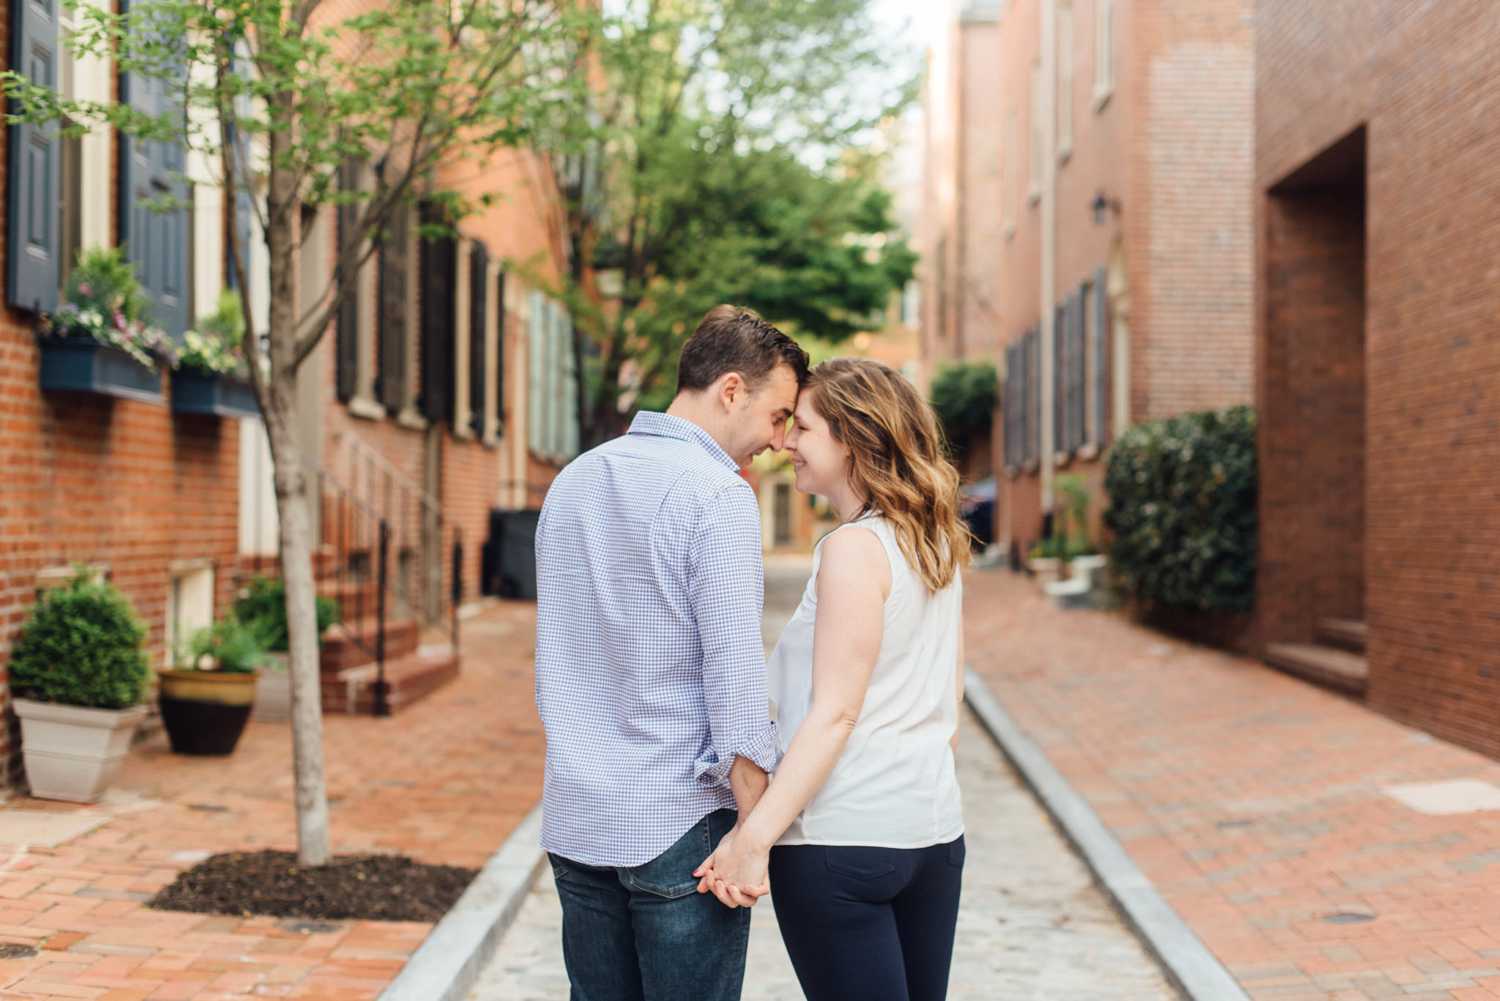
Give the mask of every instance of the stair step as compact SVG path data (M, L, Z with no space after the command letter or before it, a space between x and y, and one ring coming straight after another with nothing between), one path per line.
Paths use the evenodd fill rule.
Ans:
M320 656L320 668L325 673L333 673L369 663L373 658L374 641L377 630L376 620L372 616L360 620L335 624L326 633L322 642ZM417 650L420 639L420 625L415 619L388 619L385 630L385 654L388 664Z
M1319 621L1317 629L1319 639L1324 643L1357 653L1364 653L1367 648L1368 625L1363 621L1352 619L1327 618Z
M335 580L319 583L318 588L319 595L330 598L338 602L342 617L353 619L373 616L377 607L378 582L372 580L348 578L342 581Z
M443 644L424 647L386 664L385 675L388 685L388 703L393 713L409 707L457 678L460 672L460 659L451 645ZM377 674L373 663L341 671L334 675L324 674L322 688L324 712L368 715L373 712L373 687Z
M1275 643L1266 648L1264 659L1272 666L1306 679L1350 694L1361 695L1365 692L1368 681L1368 666L1364 656L1321 644Z

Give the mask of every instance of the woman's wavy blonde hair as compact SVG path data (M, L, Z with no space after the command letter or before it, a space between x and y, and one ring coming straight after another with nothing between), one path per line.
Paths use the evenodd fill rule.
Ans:
M832 436L849 450L849 482L866 503L861 515L879 514L892 523L900 549L931 592L943 589L969 560L970 536L959 516L959 475L945 456L944 438L934 411L904 376L883 363L862 359L836 359L820 364L811 371L803 391L811 394L812 407L828 422Z

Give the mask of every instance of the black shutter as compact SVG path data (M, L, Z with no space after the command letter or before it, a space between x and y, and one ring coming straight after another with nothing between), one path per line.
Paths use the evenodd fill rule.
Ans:
M506 330L506 273L502 270L497 273L495 287L497 322L497 331L493 361L496 388L494 417L497 433L503 433L504 424Z
M1093 321L1090 327L1092 367L1095 401L1094 425L1091 430L1094 443L1103 448L1109 440L1110 384L1107 270L1101 267L1096 273L1092 288L1093 295L1090 307L1093 311Z
M7 303L36 313L53 311L58 305L60 277L61 213L60 143L55 125L11 125L9 132L9 165ZM13 34L10 64L33 84L58 88L58 37L57 0L14 0L11 23Z
M1075 451L1083 447L1087 437L1086 422L1087 418L1086 397L1087 382L1085 314L1084 305L1088 287L1084 284L1069 297L1068 308L1071 317L1069 327L1070 338L1069 401L1070 406L1069 423L1069 449Z
M456 242L452 236L421 240L419 257L420 275L420 362L421 390L420 411L431 422L451 421L454 401L453 353L455 332ZM435 207L423 206L423 223L436 224L442 222Z
M487 340L486 333L489 282L488 277L489 254L484 244L475 242L471 248L470 265L469 393L468 412L470 428L476 437L483 437L485 426L485 397L486 377L490 367L486 351Z
M1052 445L1055 453L1065 452L1067 439L1066 428L1067 422L1066 389L1067 360L1066 349L1068 341L1067 332L1068 312L1062 304L1054 306L1052 349L1053 347L1052 393L1054 432Z
M1026 387L1025 399L1026 403L1025 424L1026 430L1025 453L1028 462L1040 460L1041 390L1039 329L1033 328L1025 337L1024 364Z
M144 140L124 135L120 136L120 223L122 243L147 296L152 300L151 322L179 338L191 324L188 282L191 188L185 177L185 149L180 142ZM164 79L123 73L120 78L120 101L148 114L182 113L171 99ZM149 205L162 198L173 198L178 204L166 212L154 210Z
M359 343L359 270L354 273L340 276L340 285L350 291L338 309L335 329L336 351L336 386L338 399L345 404L357 394ZM352 241L360 210L357 204L339 204L337 211L337 225L336 252L341 257ZM350 192L358 189L358 164L353 160L344 162L339 171L339 186L342 191Z
M406 326L408 257L410 245L410 208L399 202L392 210L382 239L379 260L379 367L377 394L379 400L391 414L400 411L406 403L406 380L408 345L408 334Z

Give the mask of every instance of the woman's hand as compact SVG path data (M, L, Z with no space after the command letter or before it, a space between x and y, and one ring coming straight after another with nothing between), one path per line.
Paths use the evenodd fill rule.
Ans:
M713 853L693 873L700 878L698 893L712 892L720 902L731 908L753 906L757 899L769 892L767 873L769 849L753 846L745 835L738 824L721 841Z

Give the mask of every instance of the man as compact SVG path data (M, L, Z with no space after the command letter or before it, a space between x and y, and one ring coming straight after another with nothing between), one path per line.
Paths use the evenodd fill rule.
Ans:
M768 708L761 626L763 591L762 545L757 500L738 470L767 448L779 450L809 359L790 338L748 310L721 304L706 314L680 355L677 395L666 413L640 412L627 435L582 454L557 477L545 501L538 529L537 701L548 739L541 842L549 854L563 910L563 948L574 1001L736 1001L742 988L750 912L698 893L693 871L758 800L776 763L777 743Z

